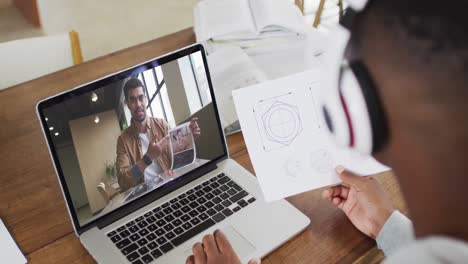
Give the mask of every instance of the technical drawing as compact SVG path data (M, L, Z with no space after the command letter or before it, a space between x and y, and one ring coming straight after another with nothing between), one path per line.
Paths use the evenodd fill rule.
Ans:
M303 175L304 167L304 165L302 161L294 157L292 157L285 162L284 167L286 174L287 175L294 179Z
M329 154L327 150L323 149L320 149L313 151L310 156L310 164L312 169L320 173L333 173L333 163L331 155Z
M321 124L321 120L319 117L317 110L320 106L319 107L318 102L314 95L314 90L318 89L319 82L311 82L307 84L308 88L309 91L312 99L312 103L314 107L314 116L316 120L316 123L319 129L323 126Z
M254 107L253 111L255 116L259 132L261 137L264 150L269 151L289 146L294 140L301 133L303 129L301 118L296 104L292 92L290 93L259 101Z

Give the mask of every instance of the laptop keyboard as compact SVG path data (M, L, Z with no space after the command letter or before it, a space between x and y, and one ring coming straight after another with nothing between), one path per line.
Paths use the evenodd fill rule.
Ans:
M141 215L106 234L129 261L136 264L149 263L205 230L232 215L256 200L256 199L223 173L221 173L160 206Z

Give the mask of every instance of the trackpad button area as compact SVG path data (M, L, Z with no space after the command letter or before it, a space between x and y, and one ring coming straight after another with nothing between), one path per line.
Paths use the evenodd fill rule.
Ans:
M255 251L255 247L237 231L234 227L230 226L229 226L222 229L221 230L225 235L228 239L230 243L234 250L241 259L246 256L254 252ZM184 253L187 257L191 255L192 255L192 247L190 246Z

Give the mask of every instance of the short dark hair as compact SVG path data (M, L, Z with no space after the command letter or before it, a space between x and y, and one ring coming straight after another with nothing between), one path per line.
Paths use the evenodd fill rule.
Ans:
M144 88L144 84L137 78L131 77L133 78L131 78L125 82L123 89L125 98L126 101L128 98L128 92L133 89L140 87Z

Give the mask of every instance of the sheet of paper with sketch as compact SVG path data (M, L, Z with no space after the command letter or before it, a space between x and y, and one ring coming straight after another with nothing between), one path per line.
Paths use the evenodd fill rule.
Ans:
M196 149L193 135L191 130L189 126L190 122L188 122L169 130L170 144L172 156L172 163L171 170L176 170L191 164L195 161L196 155Z
M234 101L248 151L260 185L267 201L272 201L313 189L340 183L334 171L334 166L341 165L361 175L367 175L376 173L389 169L371 158L340 148L333 143L328 135L319 111L316 97L317 91L320 87L319 79L320 74L319 70L310 70L302 73L240 89L233 92Z

